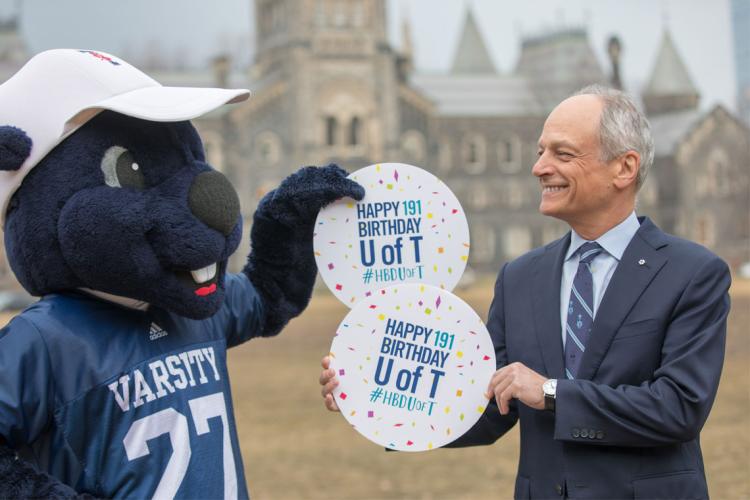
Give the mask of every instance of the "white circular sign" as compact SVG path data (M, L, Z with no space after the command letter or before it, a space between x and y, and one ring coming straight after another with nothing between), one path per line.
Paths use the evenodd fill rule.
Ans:
M416 282L427 283L451 291L458 282L465 268L469 253L469 231L465 215L457 198L443 182L429 172L413 166L399 163L384 163L366 167L348 176L362 185L366 191L365 198L359 202L348 199L340 200L321 210L317 218L314 239L316 261L324 282L339 300L351 307L358 301L381 288L399 283Z
M484 394L496 367L493 345L485 325L471 307L450 292L430 285L401 284L379 290L357 304L340 324L331 347L331 366L340 382L333 394L343 415L361 435L382 446L403 451L422 451L441 447L462 435L477 421L484 411L488 401Z

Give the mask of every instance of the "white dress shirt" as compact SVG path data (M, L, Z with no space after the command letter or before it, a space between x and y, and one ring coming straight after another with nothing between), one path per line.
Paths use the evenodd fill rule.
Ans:
M610 280L622 257L623 253L640 226L636 215L633 211L626 219L595 240L604 249L592 261L590 265L593 279L593 308L594 318ZM580 256L577 252L580 247L588 241L572 230L570 244L563 265L560 295L560 305L561 327L563 346L565 346L567 317L572 284L578 268Z

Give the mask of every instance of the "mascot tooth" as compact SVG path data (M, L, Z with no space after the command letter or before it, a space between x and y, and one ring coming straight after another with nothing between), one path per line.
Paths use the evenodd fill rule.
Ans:
M228 180L207 163L201 141L190 120L223 105L247 99L247 90L165 87L117 57L93 50L49 50L34 57L0 88L0 207L8 262L24 289L42 298L0 330L0 498L76 496L158 498L247 498L245 479L235 427L225 350L255 337L275 335L308 304L317 270L312 249L314 222L320 207L342 197L363 198L364 190L336 166L302 168L261 199L250 231L252 250L241 274L227 274L227 260L242 239L239 197Z

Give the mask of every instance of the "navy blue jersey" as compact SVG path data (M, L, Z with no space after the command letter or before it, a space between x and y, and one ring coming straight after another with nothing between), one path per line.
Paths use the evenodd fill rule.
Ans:
M246 275L227 276L226 299L221 309L208 320L190 320L153 307L147 311L130 310L83 294L49 295L19 315L0 331L0 435L23 456L70 486L106 497L134 497L247 498L247 493L234 420L226 361L226 349L259 334L263 319L261 300Z

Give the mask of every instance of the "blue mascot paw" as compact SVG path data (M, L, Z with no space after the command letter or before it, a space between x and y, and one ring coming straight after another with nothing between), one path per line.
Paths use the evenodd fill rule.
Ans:
M278 188L268 193L260 202L258 209L262 216L270 218L290 227L313 225L320 209L338 199L345 197L350 197L356 200L361 200L365 193L364 188L357 183L347 178L347 172L334 164L323 167L315 167L311 166L302 168L282 181Z
M324 167L305 167L285 179L278 188L268 193L261 201L255 213L251 233L252 251L244 271L261 294L266 308L266 322L262 334L267 336L277 334L289 320L302 312L309 302L317 271L313 250L313 231L318 212L323 207L340 198L349 197L360 200L365 196L364 188L346 177L347 173L336 165Z

